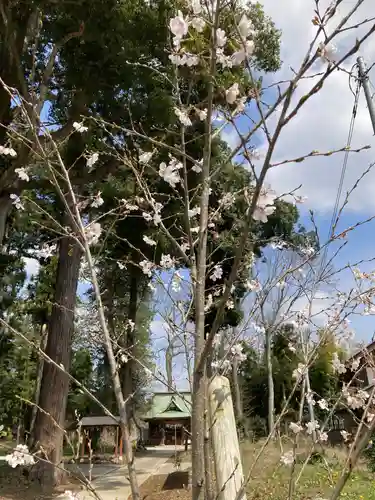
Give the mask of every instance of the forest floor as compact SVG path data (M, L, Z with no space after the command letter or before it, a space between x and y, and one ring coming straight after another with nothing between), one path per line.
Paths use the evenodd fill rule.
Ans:
M295 500L321 500L330 498L345 463L347 454L347 450L341 446L333 447L328 446L318 449L315 455L305 467L304 464L310 452L311 441L308 445L301 445L297 453L297 460L293 472L293 479L299 479L291 497ZM251 479L247 487L247 500L257 500L266 498L270 500L285 500L288 496L292 468L284 465L280 461L281 452L280 443L273 443L269 445L256 463L256 458L263 442L249 443L242 446L242 456L245 476L252 470ZM339 498L345 500L375 500L375 474L369 471L366 463L361 459ZM283 442L282 445L284 453L291 449L290 443Z
M245 476L252 468L252 478L247 487L247 500L285 500L288 496L291 468L280 464L280 447L278 443L270 443L256 464L254 462L263 443L244 443L241 448ZM340 475L345 459L346 453L345 449L338 447L332 448L326 447L323 454L319 455L314 462L303 466L306 456L306 451L302 447L298 455L297 463L293 472L293 477L298 478L302 474L292 496L293 500L320 500L330 498L335 484ZM174 456L160 466L157 472L142 483L140 488L142 500L190 500L192 494L187 488L189 477L186 469L190 468L189 454L180 453L181 467L176 469ZM37 485L29 482L27 477L18 469L11 469L4 461L0 461L0 500L50 500L56 497L67 489L77 491L81 489L78 483L74 482L57 490L42 493ZM375 500L375 474L368 471L367 465L361 461L345 487L339 499L348 500ZM290 445L283 443L283 454L290 449ZM114 494L113 500L118 496Z
M13 469L6 463L2 461L0 463L0 500L50 500L55 498L62 494L65 490L69 489L75 491L80 489L79 481L74 481L70 482L69 486L65 485L58 488L41 490L40 486L38 483L30 481L27 476L23 474L20 467Z
M143 500L191 500L191 492L186 488L189 479L187 471L176 471L169 474L159 474L152 476L143 483L140 488L141 498ZM128 500L132 500L130 496Z
M245 477L252 468L252 478L247 487L247 500L284 500L288 498L291 468L280 464L280 447L278 443L268 445L264 453L254 465L254 463L263 443L258 441L257 443L245 443L241 447ZM317 456L313 462L306 465L291 498L295 500L321 500L330 498L334 487L341 473L346 455L346 450L340 447L326 447L323 454ZM141 500L190 500L192 494L186 488L188 481L188 475L186 471L175 471L169 474L163 474L161 469L157 475L152 476L141 485ZM375 474L370 472L365 463L361 461L345 487L340 497L344 500L375 500ZM298 478L303 466L307 453L302 444L293 474L293 478ZM283 443L283 454L291 448L287 443ZM187 456L183 455L182 460L187 460Z

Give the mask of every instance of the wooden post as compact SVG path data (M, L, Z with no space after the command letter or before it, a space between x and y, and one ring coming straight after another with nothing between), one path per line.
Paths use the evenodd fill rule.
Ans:
M121 431L120 438L120 442L119 449L120 447L119 453L121 461L123 457L123 435Z
M210 428L212 439L216 478L217 493L219 500L236 500L244 481L240 452L229 380L225 377L221 376L215 376L208 387ZM246 500L246 496L244 492L237 500Z
M81 458L83 458L85 453L85 442L86 438L85 431L81 432Z
M120 427L116 426L115 433L115 456L116 460L118 456L118 452L119 436L119 428Z

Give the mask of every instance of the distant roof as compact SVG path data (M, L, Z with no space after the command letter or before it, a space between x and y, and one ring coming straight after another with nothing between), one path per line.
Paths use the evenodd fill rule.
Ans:
M80 422L80 423L83 427L88 427L115 426L119 425L119 417L116 417L117 421L111 417L107 416L86 416L88 417L83 417Z
M356 358L360 356L363 356L364 353L369 353L375 350L375 341L371 341L366 347L361 346L349 357L348 361Z
M191 418L191 405L192 407L191 394L188 392L180 392L179 394L166 392L158 392L153 394L150 410L141 417L145 420L156 419L166 419Z

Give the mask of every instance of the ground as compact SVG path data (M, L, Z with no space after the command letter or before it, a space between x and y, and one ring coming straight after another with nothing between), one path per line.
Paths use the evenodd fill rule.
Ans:
M281 465L280 460L281 449L279 443L269 445L259 461L254 465L255 459L263 442L242 444L242 453L245 476L252 467L252 479L247 488L247 500L287 500L291 472L291 468ZM292 496L293 500L322 500L330 497L333 485L336 484L346 457L346 450L340 447L334 448L326 447L322 455L318 454L315 461L306 465L299 481ZM184 487L187 478L183 473L175 472L168 476L164 474L158 474L151 477L141 486L141 500L190 500L192 494ZM344 500L375 500L375 475L368 471L366 463L361 461L346 486L340 498ZM306 449L310 447L302 445L293 475L295 479L302 470L305 459L307 455ZM290 442L281 443L284 453L290 449Z
M152 476L141 485L141 496L142 500L191 500L191 491L187 490L185 486L188 480L188 476L186 472L177 471L168 475L162 474ZM131 498L127 499L131 500Z
M81 463L77 465L71 464L65 466L71 473L66 483L60 488L53 491L49 490L42 492L39 485L29 481L27 476L27 472L19 467L13 469L2 459L0 463L0 500L48 500L60 497L65 490L71 490L77 493L79 500L88 500L94 497L82 487L82 479L91 477L93 485L103 500L126 499L130 493L129 483L127 479L127 469L125 465L117 465L110 462L102 463ZM175 448L166 446L161 448L151 448L145 453L139 453L136 459L137 476L140 483L144 483L151 473L156 474L163 465L167 474L173 470L173 464L168 462L170 457L174 454ZM10 443L1 443L0 448L0 458L9 453Z
M175 454L173 448L155 448L138 457L136 463L141 490L141 500L190 500L191 494L187 488L188 480L189 456L181 452L181 463L179 471L175 465ZM291 469L280 463L281 445L283 454L290 449L290 443L286 442L270 444L260 459L254 464L255 459L263 442L242 444L243 463L245 475L252 468L252 478L247 489L247 500L285 500L288 496L288 492ZM326 448L315 461L305 466L293 495L293 500L313 500L329 498L344 463L346 452L345 448ZM28 482L27 478L17 469L13 470L4 462L0 462L0 500L50 500L66 489L81 490L76 481L58 491L41 493L37 486ZM124 466L116 466L112 464L95 464L92 473L93 483L104 500L126 499L131 494L126 483L126 470ZM340 498L344 500L375 500L375 475L368 471L365 461L361 461L357 469L353 474ZM293 477L298 477L301 472L306 454L306 448L301 447ZM87 492L80 491L79 500L88 500L92 498ZM82 464L82 471L88 474L88 464Z
M339 447L332 448L330 447L320 448L315 460L304 467L305 460L308 455L306 450L310 448L310 444L301 447L297 457L297 463L292 477L297 478L303 468L300 479L292 497L295 500L322 500L330 497L343 468L347 452L345 448ZM260 500L266 498L270 500L285 500L288 496L288 491L291 473L291 468L280 463L280 443L275 443L269 446L256 465L253 465L262 443L258 443L242 445L242 453L245 475L252 467L252 479L247 488L247 500ZM365 462L361 460L357 468L346 485L339 499L348 500L375 500L375 475L369 471ZM281 445L284 453L290 449L290 443L284 441Z

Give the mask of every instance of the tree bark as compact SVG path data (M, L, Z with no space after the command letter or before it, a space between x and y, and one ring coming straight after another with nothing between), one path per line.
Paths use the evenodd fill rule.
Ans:
M212 359L210 356L206 362L206 385L205 389L206 393L205 402L206 408L204 416L205 435L204 442L204 456L205 478L205 500L212 500L215 498L214 489L214 467L211 424L209 416L209 382L212 377Z
M271 331L268 329L266 329L265 336L265 346L266 362L267 372L268 394L268 432L271 433L274 431L274 388L273 373L272 360L271 337Z
M129 298L128 319L134 323L134 329L128 328L126 334L125 345L128 355L128 360L123 371L123 395L126 403L126 407L128 422L130 423L133 412L133 408L132 393L134 392L133 379L135 364L133 357L135 353L135 333L137 316L138 302L138 275L137 270L133 266L129 269L130 275Z
M32 407L32 411L30 425L29 434L32 440L34 433L34 428L39 404L41 384L42 380L44 364L44 358L40 358L38 364L37 380L36 381L34 397L34 406ZM40 347L44 353L47 345L48 334L48 330L46 328L47 324L43 324L41 328L41 332ZM33 447L33 442L29 443L29 447Z
M235 415L238 423L240 424L244 437L247 438L249 434L248 426L245 420L243 409L243 403L241 393L240 384L238 376L238 362L235 358L233 361L232 374L232 383L233 391L234 407Z
M41 384L39 405L41 409L37 411L34 442L42 457L46 458L50 463L39 461L33 472L42 485L55 485L60 483L63 475L61 469L55 466L61 466L66 406L69 388L69 378L65 373L46 361L43 368L43 375ZM72 341L74 329L74 312L82 251L78 245L73 239L64 236L60 243L54 303L49 324L48 337L46 348L46 354L58 364L63 366L66 371L70 371Z
M4 194L4 195L0 197L0 252L3 247L5 238L6 230L6 225L8 216L10 212L12 206L12 202L9 196L9 194Z

